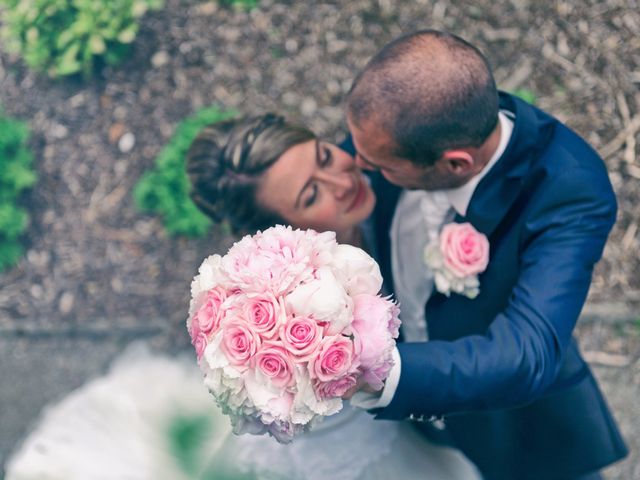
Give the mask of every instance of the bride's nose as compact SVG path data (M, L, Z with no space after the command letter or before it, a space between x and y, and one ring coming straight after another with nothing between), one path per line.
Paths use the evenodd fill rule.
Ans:
M350 172L345 171L337 173L327 173L323 179L332 191L337 199L342 199L352 190L354 185L353 176Z

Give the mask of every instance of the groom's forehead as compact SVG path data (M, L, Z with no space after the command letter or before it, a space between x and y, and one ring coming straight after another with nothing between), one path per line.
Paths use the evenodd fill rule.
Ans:
M353 140L357 153L364 162L372 166L378 167L383 166L381 163L394 156L394 142L390 134L372 122L364 122L360 124L349 123L349 127L352 134Z

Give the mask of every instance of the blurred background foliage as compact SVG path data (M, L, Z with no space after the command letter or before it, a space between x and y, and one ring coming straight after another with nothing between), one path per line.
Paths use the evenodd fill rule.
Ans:
M185 119L176 127L174 135L156 158L154 168L143 175L134 188L133 193L136 204L142 211L152 212L161 216L166 232L171 235L202 236L206 235L212 223L210 219L201 212L189 198L189 183L185 170L185 160L186 154L193 140L202 128L206 125L231 118L238 114L233 111L226 112L215 106L211 106L200 109L192 116Z
M149 9L160 9L163 5L163 0L0 0L0 5L6 7L3 12L4 20L3 38L7 43L9 48L19 53L31 68L45 72L51 77L60 77L77 74L81 74L87 77L92 75L96 67L104 63L112 65L117 64L127 53L130 45L135 39L139 29L139 20Z
M36 182L36 174L32 167L33 156L26 143L29 133L27 125L23 122L7 117L0 109L0 272L14 265L22 254L23 249L20 243L20 236L28 226L28 215L25 209L19 206L21 193Z

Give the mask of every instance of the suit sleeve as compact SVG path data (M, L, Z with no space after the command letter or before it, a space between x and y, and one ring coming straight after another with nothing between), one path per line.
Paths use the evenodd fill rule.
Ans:
M547 392L556 378L575 325L587 295L594 265L600 258L609 232L615 220L616 204L606 173L577 169L555 176L534 200L521 237L519 275L506 308L495 317L484 335L467 336L451 342L434 340L424 343L399 344L402 366L398 387L391 403L385 408L374 411L378 418L405 418L410 415L438 415L514 407L529 403ZM490 289L491 285L484 285L480 288Z

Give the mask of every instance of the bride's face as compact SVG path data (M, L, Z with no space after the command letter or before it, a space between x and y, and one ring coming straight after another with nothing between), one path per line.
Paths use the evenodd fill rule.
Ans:
M368 183L352 157L337 146L320 141L314 140L292 146L266 171L261 180L257 196L258 203L277 213L294 227L301 228L311 228L318 231L332 230L341 233L347 232L370 215L375 204L375 196Z

